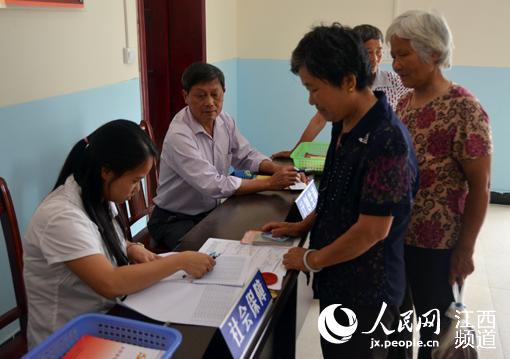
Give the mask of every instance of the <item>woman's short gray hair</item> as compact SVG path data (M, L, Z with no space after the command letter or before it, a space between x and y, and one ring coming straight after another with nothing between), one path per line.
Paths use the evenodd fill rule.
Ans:
M389 42L393 36L397 36L401 38L410 40L411 45L416 51L423 62L432 63L432 54L436 53L439 57L437 61L437 65L443 68L450 68L452 64L452 59L453 41L451 32L445 19L441 16L427 12L418 10L412 10L404 13L395 18L386 32L386 41Z

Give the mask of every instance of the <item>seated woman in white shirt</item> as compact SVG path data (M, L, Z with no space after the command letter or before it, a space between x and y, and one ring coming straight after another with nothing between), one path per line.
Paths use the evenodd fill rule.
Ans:
M115 299L141 290L179 270L183 270L193 277L200 277L212 269L215 263L213 258L205 254L196 252L183 252L165 257L159 257L143 247L127 241L119 224L114 203L122 203L131 197L139 188L140 181L150 171L158 152L149 138L137 124L126 120L115 120L102 126L74 146L65 162L53 191L46 197L33 216L27 230L24 246L24 275L28 304L28 342L30 349L74 317L82 313L106 311L115 304Z

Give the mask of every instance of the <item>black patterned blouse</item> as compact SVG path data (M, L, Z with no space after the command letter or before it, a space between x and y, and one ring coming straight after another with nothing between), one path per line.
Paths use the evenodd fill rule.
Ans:
M319 188L319 196L316 211L317 217L311 233L311 248L319 249L333 242L355 224L360 214L379 216L394 216L389 236L355 259L325 268L315 276L316 295L321 299L344 304L359 305L381 305L382 300L389 304L400 305L404 294L405 284L403 249L403 238L409 222L413 198L417 188L417 164L409 134L399 119L395 115L382 92L374 92L379 100L349 133L343 134L340 141L341 123L334 124L323 175Z

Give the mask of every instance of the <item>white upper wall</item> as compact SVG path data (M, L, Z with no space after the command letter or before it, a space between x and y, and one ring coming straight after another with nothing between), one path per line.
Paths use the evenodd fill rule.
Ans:
M0 70L0 107L69 93L119 82L139 77L138 61L130 65L123 64L123 49L125 42L124 0L86 0L84 10L34 9L29 8L17 9L0 9L0 47L1 51ZM136 8L136 0L126 0L127 8L129 46L138 49Z
M483 2L472 0L360 0L356 2L344 0L321 0L314 2L307 0L206 0L207 61L214 62L234 58L254 58L287 59L301 37L314 23L338 21L348 25L371 23L385 31L394 15L409 9L435 9L445 15L452 29L455 44L454 65L510 67L510 48L502 41L510 8L510 1L498 0L487 0ZM123 65L122 50L125 45L124 0L86 0L84 10L32 9L0 9L0 107L65 94L115 83L139 77L138 63ZM126 0L130 46L137 50L136 0Z
M392 18L393 11L390 0L360 0L356 1L338 0L320 0L316 1L302 0L259 0L255 1L247 0L239 0L238 8L239 58L255 58L288 59L302 36L314 25L318 25L323 22L328 24L335 21L352 26L362 23L370 23L376 26L385 26Z
M364 23L374 24L384 32L395 16L410 9L436 10L445 16L452 30L455 45L454 56L454 65L510 67L510 47L503 42L510 6L510 0L487 0L482 2L473 0L362 0L355 1L341 0L319 0L314 2L307 0L206 0L207 42L207 60L213 62L234 57L260 59L288 59L301 37L314 25L335 21L352 26Z
M478 66L510 67L510 48L507 44L507 28L510 11L510 0L487 0L483 1L473 0L401 0L399 8L401 13L408 10L418 9L432 11L436 10L446 18L452 32L455 48L453 54L453 65Z
M238 56L237 48L238 34L238 0L206 0L206 54L208 62L215 62L239 57Z

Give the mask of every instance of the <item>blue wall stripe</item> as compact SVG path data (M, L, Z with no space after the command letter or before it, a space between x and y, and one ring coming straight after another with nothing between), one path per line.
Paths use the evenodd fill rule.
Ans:
M226 91L225 95L224 100L223 110L227 112L231 115L236 119L238 114L238 63L237 59L229 59L227 60L220 61L213 63L213 64L222 70L225 76L225 83Z
M139 122L141 118L139 80L135 79L116 84L12 106L0 108L0 164L0 176L4 177L9 185L20 225L20 230L23 232L35 208L51 189L65 158L73 144L102 124L114 119L123 118Z
M238 113L237 120L243 133L255 147L267 154L286 149L292 148L315 111L308 103L307 94L298 77L290 72L289 60L256 59L238 59ZM494 152L492 168L492 191L510 192L510 166L505 165L505 156L510 153L510 108L506 103L510 94L510 68L472 67L459 66L445 72L446 77L465 87L477 96L490 116L494 145ZM327 126L318 139L328 141L330 126ZM392 69L388 64L382 67L387 70Z

